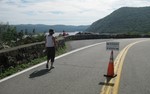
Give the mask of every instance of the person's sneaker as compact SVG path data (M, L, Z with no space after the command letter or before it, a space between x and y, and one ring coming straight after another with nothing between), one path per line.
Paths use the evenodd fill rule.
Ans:
M52 67L50 69L56 68L54 66L50 66Z
M50 65L46 64L46 68L49 68L49 66Z

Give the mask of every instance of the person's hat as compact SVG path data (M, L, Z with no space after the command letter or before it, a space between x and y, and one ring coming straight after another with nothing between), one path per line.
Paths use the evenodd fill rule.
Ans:
M54 34L54 30L53 29L49 29L49 33Z

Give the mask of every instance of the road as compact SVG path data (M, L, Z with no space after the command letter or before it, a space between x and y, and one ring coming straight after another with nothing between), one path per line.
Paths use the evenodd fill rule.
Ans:
M150 94L150 78L149 80L150 76L150 72L149 74L150 70L150 41L145 41L147 42L142 42L137 44L130 48L128 52L124 62L123 69L122 73L120 87L122 88L119 90L119 94Z
M0 94L60 94L58 93L65 94L98 94L102 93L103 89L106 86L98 83L105 82L106 78L102 76L107 73L107 68L109 60L110 55L110 51L106 51L106 41L113 41L120 42L120 51L115 51L114 54L114 58L117 58L118 54L129 44L136 42L137 41L144 40L146 39L120 39L116 40L112 39L109 40L90 40L76 41L70 42L68 43L71 48L70 50L74 50L83 46L90 45L90 44L99 43L94 46L90 46L85 49L75 50L78 52L74 52L65 55L56 59L54 64L55 68L51 70L49 70L45 69L45 64L34 68L28 71L0 83ZM149 81L150 74L148 73L150 69L149 70L150 63L149 65L150 57L149 59L150 54L149 49L150 41L146 41L135 44L131 47L130 48L127 53L124 60L123 65L122 72L120 80L120 85L118 91L119 94L148 94L150 93L149 89L149 85L150 79ZM115 79L114 84L118 83Z

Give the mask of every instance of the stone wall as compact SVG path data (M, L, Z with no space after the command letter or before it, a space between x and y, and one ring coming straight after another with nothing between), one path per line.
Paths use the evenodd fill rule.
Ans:
M34 59L45 56L47 55L42 51L45 49L45 42L36 42L38 43L34 43L20 46L7 49L1 50L0 51L0 66L4 68L5 69L11 67L9 66L15 67L16 65L29 62ZM57 41L58 47L64 47L65 45L65 43L64 38L59 39Z
M82 35L74 35L65 37L66 42L67 41L72 40L78 40L91 39L106 39L113 38L117 39L122 38L146 38L150 37L150 36L134 35L128 35L122 34L118 35L120 34L116 35L90 35L86 34L88 35L84 34L86 35L82 34L84 35L80 34Z

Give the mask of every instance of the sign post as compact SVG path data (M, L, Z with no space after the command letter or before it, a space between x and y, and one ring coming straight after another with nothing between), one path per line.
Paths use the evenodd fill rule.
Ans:
M117 50L118 52L119 48L119 42L107 42L106 45L106 50Z
M106 50L111 50L110 59L108 66L107 74L105 75L104 76L108 78L109 76L109 78L113 78L117 76L117 74L114 74L114 61L113 54L113 50L117 50L118 52L119 48L119 42L107 42L106 45Z

